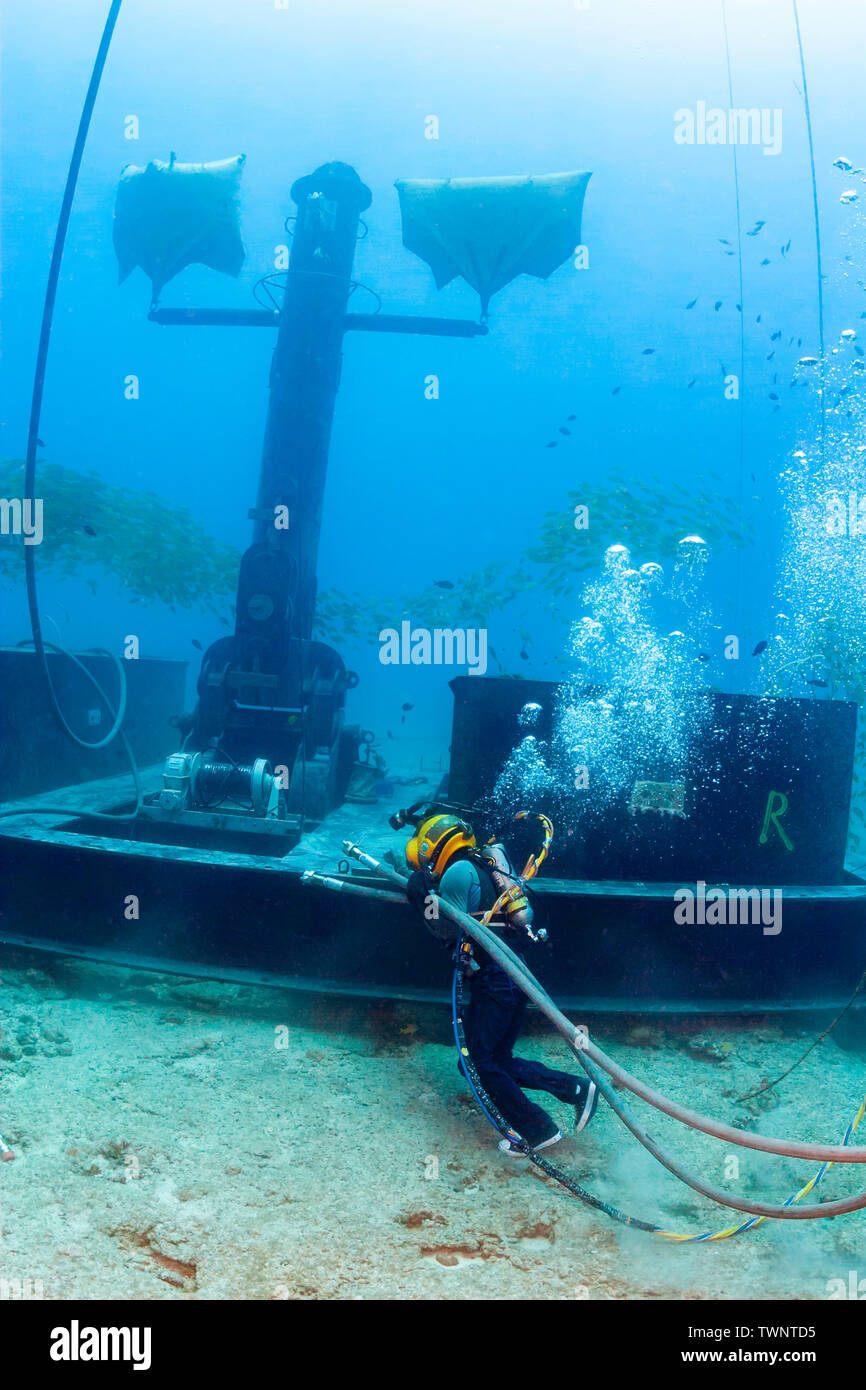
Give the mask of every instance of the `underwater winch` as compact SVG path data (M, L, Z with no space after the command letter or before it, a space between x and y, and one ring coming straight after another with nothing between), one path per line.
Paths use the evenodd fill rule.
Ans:
M286 810L281 778L274 774L270 763L264 759L257 759L251 764L239 764L203 753L176 752L167 758L163 770L163 787L158 796L158 805L163 811L173 812L196 809L226 808L225 802L235 803L235 809L267 819L285 819Z

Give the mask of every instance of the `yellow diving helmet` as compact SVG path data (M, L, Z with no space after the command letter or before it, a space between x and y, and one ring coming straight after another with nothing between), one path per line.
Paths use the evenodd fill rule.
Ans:
M459 851L476 848L476 840L473 830L466 822L451 814L436 814L425 819L417 827L413 836L406 845L406 862L412 870L423 870L429 868L436 877L440 878Z

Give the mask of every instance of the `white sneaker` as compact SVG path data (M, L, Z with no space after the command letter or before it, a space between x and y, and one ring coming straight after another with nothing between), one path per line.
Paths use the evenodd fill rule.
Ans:
M577 1086L575 1105L575 1133L579 1133L591 1120L597 1107L598 1099L598 1089L594 1082L585 1078L578 1081Z
M498 1144L499 1151L513 1157L526 1157L526 1151L507 1139L502 1139ZM558 1130L555 1134L541 1141L532 1147L535 1152L543 1150L560 1142L563 1136Z

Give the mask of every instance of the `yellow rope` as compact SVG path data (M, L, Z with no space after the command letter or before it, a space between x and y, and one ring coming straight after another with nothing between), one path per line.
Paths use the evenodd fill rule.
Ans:
M771 1218L766 1216L756 1216L742 1223L713 1232L692 1235L670 1232L658 1229L656 1233L664 1238L678 1242L704 1242L724 1239L755 1228ZM789 1198L783 1205L788 1206L796 1204L816 1187L830 1168L834 1166L834 1161L827 1161L803 1187ZM866 1113L866 1097L864 1097L841 1142L844 1146L849 1143Z

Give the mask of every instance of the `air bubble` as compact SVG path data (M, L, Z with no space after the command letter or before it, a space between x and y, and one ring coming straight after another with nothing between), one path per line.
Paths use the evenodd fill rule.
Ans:
M537 703L531 702L524 705L520 711L518 717L518 722L521 727L528 728L535 727L537 724L542 712L542 706Z
M698 535L693 534L682 538L677 544L677 556L680 561L691 564L696 563L705 563L709 555L709 548L706 542Z
M630 553L627 547L621 544L614 544L607 548L604 555L604 567L607 572L621 574L629 568L630 562Z

